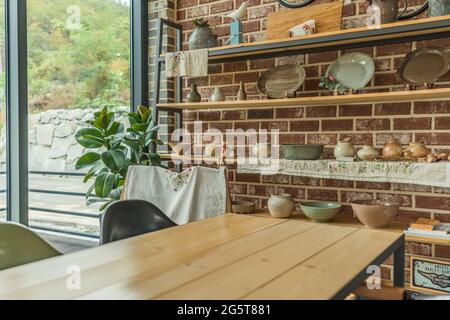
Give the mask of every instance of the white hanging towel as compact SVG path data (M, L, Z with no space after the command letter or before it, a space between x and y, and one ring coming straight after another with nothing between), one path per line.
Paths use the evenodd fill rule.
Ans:
M203 167L193 167L181 173L177 173L172 171L157 167L134 166L129 168L125 186L124 197L125 200L144 200L152 203L156 206L172 220L179 225L201 220L227 213L228 189L228 185L226 173L226 168L215 169Z
M196 50L176 52L167 53L165 54L166 66L166 75L168 78L175 77L202 77L208 75L208 49L199 49L201 50Z

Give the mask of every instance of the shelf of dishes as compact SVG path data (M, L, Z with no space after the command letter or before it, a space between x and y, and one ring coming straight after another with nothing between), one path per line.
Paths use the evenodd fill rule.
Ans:
M179 103L159 103L158 107L175 109L196 110L221 109L254 108L268 107L275 108L301 106L341 105L348 104L373 103L400 102L446 99L450 98L450 88L438 88L436 89L408 90L401 91L368 93L341 95L307 97L255 100L229 101L205 102Z
M263 41L218 47L208 49L210 62L214 63L233 60L240 60L264 58L268 55L275 56L287 55L290 51L293 54L307 53L323 51L329 51L350 46L355 47L373 46L378 44L413 41L418 39L431 38L441 38L447 36L450 31L450 15L397 22L375 26L354 28L343 30L324 32L291 38L265 40ZM160 57L162 62L165 57Z

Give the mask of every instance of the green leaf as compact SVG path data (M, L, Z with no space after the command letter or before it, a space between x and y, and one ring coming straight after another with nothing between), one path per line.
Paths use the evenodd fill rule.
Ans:
M86 195L86 200L90 198L89 197L92 195L92 191L93 192L95 187L95 183L93 184L92 184L90 188L87 190Z
M141 124L136 124L132 125L132 129L138 132L145 132L147 129L148 128L148 124L144 123L139 123Z
M88 206L99 203L109 202L111 200L107 199L104 199L96 197L92 197L86 200L86 205Z
M95 128L83 128L78 131L75 136L76 141L81 145L86 148L92 149L97 148L104 146L105 142L103 138L103 135L101 131Z
M159 154L157 153L148 153L146 155L153 166L160 166L161 164L161 159Z
M124 152L121 150L110 150L103 153L102 153L101 157L104 163L111 171L115 172L119 172L124 167L126 159Z
M108 137L109 136L116 135L116 134L123 133L124 129L124 125L118 122L114 122L116 121L112 122L111 123L108 128L106 133Z
M143 105L139 105L138 107L138 111L139 113L142 117L143 119L143 117L146 113L150 111L148 107Z
M101 159L101 155L97 153L93 152L89 152L81 157L77 162L75 166L76 170L79 170L95 165L95 163Z
M99 208L99 211L102 212L111 204L115 201L110 201L106 203Z
M115 178L115 174L110 172L104 172L97 176L97 178L95 182L95 192L98 197L103 198L107 198L113 189L114 187Z

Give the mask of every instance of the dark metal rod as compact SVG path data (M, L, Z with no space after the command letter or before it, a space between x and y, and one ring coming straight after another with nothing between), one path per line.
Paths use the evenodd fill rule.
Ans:
M70 216L74 216L81 217L98 219L99 217L99 215L98 214L86 213L73 211L59 210L50 209L46 208L34 207L30 207L29 210L45 212L58 214Z
M29 189L29 192L34 193L51 194L56 195L73 196L80 197L84 197L87 195L84 193L73 192L57 191L52 190L36 189Z
M405 285L405 246L404 244L398 248L394 253L394 261L393 280L394 286L397 287L403 288Z
M79 232L62 230L45 227L34 224L32 224L29 226L33 229L37 230L53 232L61 234L66 234L78 236L82 237L86 237L94 239L99 239L99 235L92 234Z

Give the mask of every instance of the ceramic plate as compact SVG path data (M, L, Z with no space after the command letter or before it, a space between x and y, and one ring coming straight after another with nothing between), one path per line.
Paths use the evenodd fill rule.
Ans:
M397 75L404 84L415 86L422 86L426 84L430 85L437 81L439 77L448 72L449 68L449 59L447 54L441 48L420 48L408 54L403 61L399 68Z
M258 90L262 93L273 99L281 99L293 94L298 90L305 80L306 74L305 70L303 67L296 65L285 65L282 66L271 68L262 74L257 83Z
M364 88L370 81L374 75L375 67L372 57L366 54L359 52L353 52L344 55L337 59L327 70L326 76L332 75L336 80L336 81L345 86L354 90L358 90Z

